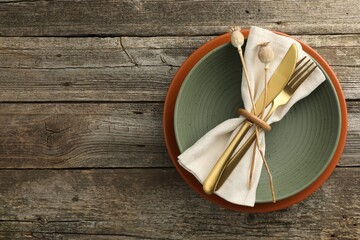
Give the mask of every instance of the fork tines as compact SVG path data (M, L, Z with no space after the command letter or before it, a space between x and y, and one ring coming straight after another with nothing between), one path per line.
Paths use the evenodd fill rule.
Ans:
M317 67L315 63L310 59L309 59L304 63L302 65L302 63L307 57L305 56L297 62L294 73L292 75L288 83L288 86L294 89L297 89Z

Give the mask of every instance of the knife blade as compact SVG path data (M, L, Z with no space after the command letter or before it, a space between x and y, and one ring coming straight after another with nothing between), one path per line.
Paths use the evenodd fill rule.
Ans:
M274 73L270 79L268 83L268 94L266 100L265 106L268 106L273 100L282 90L285 86L289 80L295 68L296 63L297 59L297 48L295 44L292 44L279 65ZM219 180L231 158L231 157L238 145L241 141L247 132L253 124L249 121L245 120L243 124L235 136L219 159L214 166L205 180L203 184L203 189L206 194L212 194L217 187ZM265 93L263 91L255 104L256 109L262 109L264 104ZM256 115L260 115L260 112L256 111L256 113L252 108L252 113Z

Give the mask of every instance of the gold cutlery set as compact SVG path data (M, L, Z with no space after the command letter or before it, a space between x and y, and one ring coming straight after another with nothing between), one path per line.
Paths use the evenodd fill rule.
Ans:
M255 104L255 109L263 109L263 106L270 107L270 109L262 121L267 122L277 108L288 103L295 92L316 68L315 63L307 57L304 57L297 62L297 48L295 44L292 44L274 73L267 84L268 90L266 97L264 92L262 92ZM203 185L203 189L205 193L210 194L219 189L230 175L233 171L244 155L253 143L255 139L255 132L250 136L237 152L234 152L246 134L254 124L257 124L256 120L262 113L252 109L250 114L254 116L245 120L237 133L216 163L208 175Z

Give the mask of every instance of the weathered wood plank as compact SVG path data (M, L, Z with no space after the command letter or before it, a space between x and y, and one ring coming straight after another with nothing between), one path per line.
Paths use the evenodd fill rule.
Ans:
M170 82L177 69L187 57L197 48L213 36L206 37L173 37L131 38L127 37L119 38L6 38L0 38L0 94L0 101L7 101L11 102L20 101L24 102L29 101L163 101ZM342 83L345 94L348 99L360 99L360 70L359 66L360 60L359 35L337 35L315 36L302 35L298 37L313 45L333 67Z
M63 234L108 234L121 237L165 239L247 239L258 238L269 239L269 235L275 239L327 239L332 237L338 239L357 239L360 235L359 226L360 214L359 187L358 189L360 168L338 168L320 190L304 201L285 210L272 213L258 214L245 214L222 209L200 197L188 187L173 169L137 169L56 171L52 170L23 171L19 170L1 171L0 178L0 222L0 231L10 235L14 232L25 232L29 235L53 234L54 239L64 239Z
M0 168L93 168L134 167L172 167L164 142L161 120L163 107L163 103L100 103L96 104L72 103L65 104L0 104L0 125L5 127L0 128ZM360 132L358 125L360 118L360 102L350 101L348 105L349 109L349 125L348 138L340 165L345 166L359 166Z
M85 233L79 234L57 233L34 232L0 232L0 239L11 240L15 239L36 240L40 239L43 240L130 240L139 239L139 237L128 236L126 235L123 236L119 234L113 234L115 235L107 234L100 235L98 234L83 234ZM147 238L143 237L140 239L149 239L151 238Z
M87 0L77 1L60 0L56 1L36 1L6 0L0 2L0 36L49 36L94 35L122 35L143 36L166 35L202 35L217 34L225 31L229 25L240 24L245 27L256 25L292 33L312 33L323 34L346 33L360 33L359 18L359 6L356 0L339 1L335 0L330 0L307 1L300 4L297 0L275 1L262 0L258 1L230 1L226 0L210 1L176 1L172 0L152 1L123 1L117 0L101 2Z
M7 127L0 128L0 167L11 168L38 168L89 167L142 167L171 166L164 144L161 123L163 103L122 103L120 104L2 104L0 108L0 124Z
M62 38L12 37L8 38L0 37L0 44L1 67L18 68L38 68L42 69L55 68L93 68L98 68L128 66L133 66L129 58L121 45L120 38Z
M177 69L166 66L144 66L146 67L94 68L90 67L86 69L80 68L48 69L24 69L16 68L0 69L0 101L4 102L14 102L21 101L21 102L76 101L164 101L169 84Z
M356 102L349 102L347 103L348 113L348 129L347 138L340 165L342 164L347 165L348 162L351 166L360 166L360 159L358 155L359 154L360 144L360 132L359 128L360 116L360 103Z
M333 35L292 35L292 36L301 40L307 43L311 46L315 48L320 47L354 47L359 46L360 42L360 38L359 35L350 34L346 35L337 35L331 34Z

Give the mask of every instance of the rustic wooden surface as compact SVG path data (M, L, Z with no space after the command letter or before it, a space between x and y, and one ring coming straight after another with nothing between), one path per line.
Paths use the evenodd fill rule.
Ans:
M360 6L356 0L280 1L261 0L257 1L148 1L134 0L90 1L0 0L0 125L0 239L246 239L360 239L360 199L360 127ZM188 55L205 42L226 31L228 26L236 24L246 26L256 25L288 33L306 42L317 50L330 64L338 76L347 100L349 115L349 128L347 141L341 161L331 177L318 191L304 201L282 211L263 214L248 214L229 211L204 200L188 187L173 168L164 144L161 119L164 99L173 75Z

